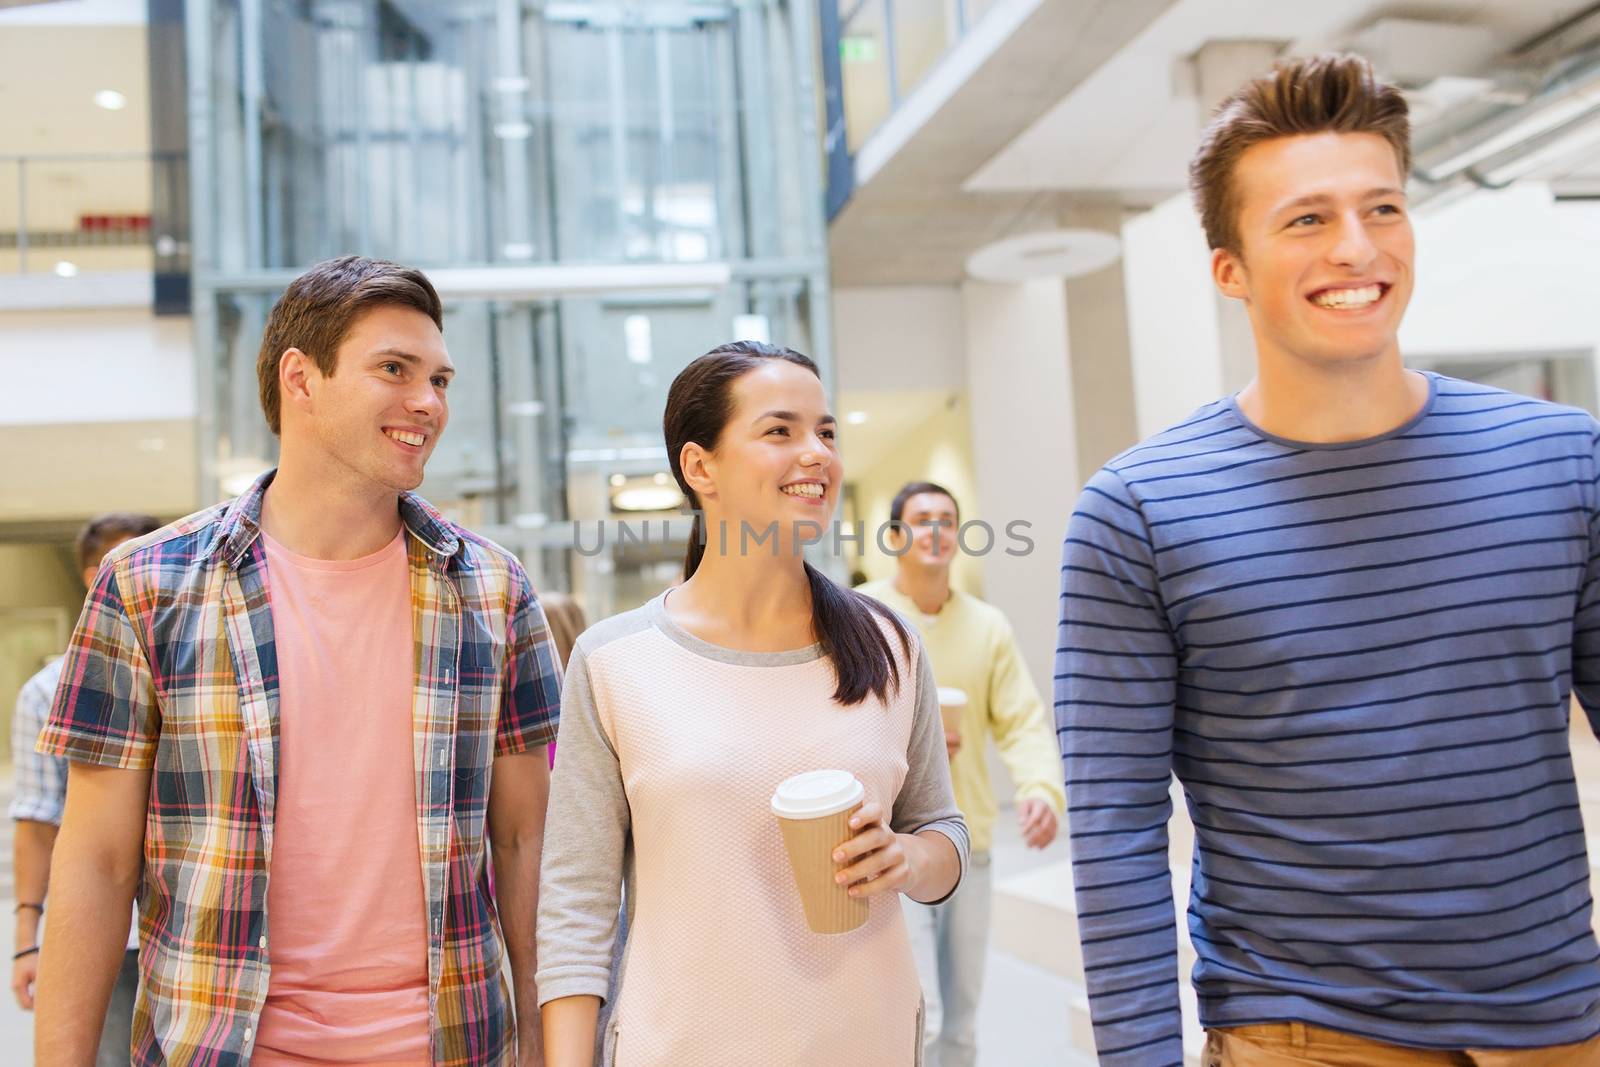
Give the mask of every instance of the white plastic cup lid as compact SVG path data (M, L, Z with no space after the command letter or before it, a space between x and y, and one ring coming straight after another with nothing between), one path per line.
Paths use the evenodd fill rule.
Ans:
M941 706L954 707L962 707L968 703L968 696L965 690L954 687L938 687L938 699Z
M772 812L779 817L794 819L819 818L851 809L864 798L864 786L848 771L825 769L805 773L788 778L779 785L771 800Z

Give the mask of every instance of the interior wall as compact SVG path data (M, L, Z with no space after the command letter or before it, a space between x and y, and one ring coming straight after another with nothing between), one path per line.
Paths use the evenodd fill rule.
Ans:
M85 592L77 575L72 572L69 559L59 546L39 544L0 544L0 609L36 607L60 607L69 611L74 619L81 608Z
M866 524L867 538L861 566L870 580L891 578L897 569L894 557L877 546L876 531L887 522L893 497L908 481L925 480L942 485L953 493L962 509L962 522L982 517L973 471L969 407L964 397L955 396L953 403L922 423L917 430L899 440L897 447L886 451L878 462L857 474L847 465L848 479L855 486L856 517ZM982 595L981 561L959 554L952 566L952 585L973 595Z
M1479 194L1437 210L1416 213L1415 290L1400 332L1401 351L1410 359L1429 361L1479 353L1514 354L1577 350L1600 353L1600 263L1592 251L1600 245L1600 204L1588 201L1556 202L1547 186L1531 182ZM1179 196L1130 221L1124 226L1125 262L1139 432L1142 439L1167 427L1225 392L1209 258L1196 217L1186 197Z
M969 283L963 287L975 474L981 514L997 531L996 547L980 559L986 599L1004 612L1015 629L1024 658L1041 693L1049 693L1058 617L1060 547L1067 519L1079 493L1065 287L1056 279L1013 285ZM1006 535L1013 522L1025 523L1026 542Z
M147 154L150 150L146 28L142 25L15 25L0 19L0 102L0 141L5 154L37 157L60 154ZM75 164L65 171L60 165L36 160L27 192L29 226L55 229L73 220L61 214L84 200L85 189L95 191L90 200L105 213L144 213L150 208L149 168L118 161ZM13 231L16 225L19 205L15 164L0 164L0 230ZM127 104L119 110L108 110L94 103L95 92L109 89L123 94ZM144 183L128 180L135 174L144 176Z
M6 425L194 418L196 411L194 359L191 323L187 316L156 317L149 309L117 309L113 310L15 311L0 314L0 373L8 386L0 391L0 426Z
M969 406L965 398L967 359L961 291L955 285L837 288L833 293L834 348L841 406L870 405L871 421L841 428L841 446L846 462L847 480L854 486L857 518L867 524L867 540L860 565L870 579L889 578L895 571L894 557L878 548L875 533L886 522L893 495L909 480L929 480L945 486L958 497L965 518L978 517L981 510L973 472ZM951 578L955 587L976 595L982 590L982 566L976 559L957 558Z
M834 289L832 302L839 387L841 391L959 389L966 388L967 366L961 292L956 286L902 286Z
M0 465L0 523L77 521L104 510L134 510L171 518L196 508L195 373L191 324L187 317L157 317L147 308L89 310L19 311L0 313L0 397L0 454L29 460Z
M1125 279L1138 432L1140 440L1174 424L1223 393L1224 374L1215 291L1209 272L1209 255L1199 222L1186 194L1179 195L1130 220L1123 227Z
M1600 264L1593 251L1600 246L1600 204L1586 201L1555 202L1547 185L1525 182L1502 191L1477 195L1416 219L1417 259L1415 291L1400 333L1401 349L1408 357L1435 358L1484 352L1505 353L1569 350L1600 351Z
M23 684L37 672L49 658L64 652L66 637L81 608L85 591L72 571L69 554L61 546L49 544L0 544L0 756L10 768L12 720L16 697Z

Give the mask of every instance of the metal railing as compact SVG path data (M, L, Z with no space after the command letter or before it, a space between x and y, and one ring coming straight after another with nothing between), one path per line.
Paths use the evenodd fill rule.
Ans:
M855 151L899 105L943 55L989 10L995 0L839 0L840 53L844 112L850 150Z
M152 269L157 254L171 255L182 235L153 232L152 205L176 202L187 173L182 154L121 153L87 154L0 155L0 273L76 273L81 270Z
M823 53L825 192L827 215L831 221L854 192L854 156L858 149L871 137L938 63L995 7L999 0L822 0L819 16Z

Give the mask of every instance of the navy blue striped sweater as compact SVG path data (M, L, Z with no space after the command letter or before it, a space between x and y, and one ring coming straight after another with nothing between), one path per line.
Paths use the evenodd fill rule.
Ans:
M1295 1019L1418 1048L1530 1048L1585 1040L1600 1030L1600 952L1590 928L1589 868L1566 730L1573 689L1594 720L1600 705L1600 541L1596 446L1600 426L1587 413L1431 374L1430 400L1415 418L1382 438L1324 447L1277 439L1248 423L1230 398L1110 461L1087 485L1065 538L1054 696L1067 782L1074 875L1088 989L1102 1065L1147 1067L1181 1063L1175 919L1167 856L1170 775L1180 780L1197 831L1189 925L1198 956L1193 979L1207 1027Z

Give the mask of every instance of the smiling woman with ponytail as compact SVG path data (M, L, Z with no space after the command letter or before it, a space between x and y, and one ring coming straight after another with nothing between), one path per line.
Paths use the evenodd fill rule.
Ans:
M820 382L816 365L807 357L790 349L752 341L725 344L695 361L676 378L669 393L663 428L672 472L696 516L685 565L685 578L691 578L699 567L709 541L704 508L693 485L684 476L681 454L687 444L717 440L732 414L733 382L770 360L780 360L803 369ZM801 558L811 601L811 631L839 675L835 698L844 705L858 704L869 692L885 700L890 685L899 683L896 661L882 623L887 622L902 649L909 653L911 636L905 623L878 601L839 586ZM796 523L827 523L839 486L834 482L824 484L823 517L802 516L786 525L779 519L776 552L791 553ZM753 549L739 519L725 516L716 544L736 544L740 551L773 552L765 544ZM831 417L821 431L832 449L835 430Z
M868 1067L920 1064L920 989L897 893L931 904L953 893L965 864L968 836L952 796L932 671L912 630L888 608L837 585L805 561L799 549L827 528L839 497L844 469L816 365L791 349L745 341L718 347L685 367L670 388L663 428L672 472L696 514L682 586L584 633L569 662L541 880L537 977L549 1067L587 1067L595 1061L597 1008L614 990L618 1000L597 1052L605 1067L847 1062ZM866 922L847 933L819 934L808 928L769 801L780 781L818 768L849 771L867 792L834 856L838 882L869 903ZM613 990L609 967L625 880L630 930L620 978Z

